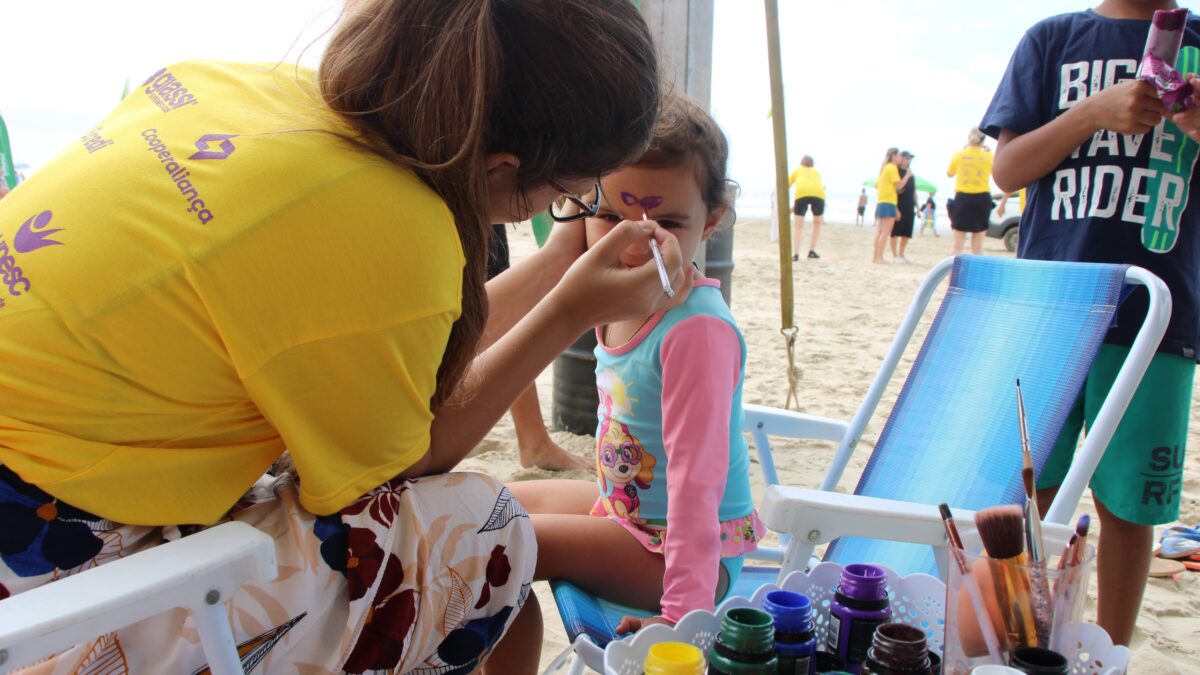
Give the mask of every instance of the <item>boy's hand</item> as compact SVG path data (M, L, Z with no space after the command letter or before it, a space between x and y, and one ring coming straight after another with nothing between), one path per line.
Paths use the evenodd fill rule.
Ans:
M1193 86L1193 101L1196 102L1196 106L1181 112L1173 114L1170 118L1182 132L1194 140L1200 141L1200 77L1195 74L1187 74L1187 82Z
M1127 135L1139 135L1150 131L1166 114L1153 85L1141 80L1130 80L1107 88L1083 100L1079 105L1085 109L1091 126L1096 131L1104 129Z

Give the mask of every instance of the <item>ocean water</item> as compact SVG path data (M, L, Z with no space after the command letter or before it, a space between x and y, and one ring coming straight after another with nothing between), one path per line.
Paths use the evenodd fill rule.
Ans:
M855 193L826 192L825 222L854 224L856 216L856 208L859 195ZM750 193L740 195L735 205L739 218L769 218L773 211L773 195L768 193ZM873 191L868 191L867 218L869 223L873 220L874 198ZM788 205L789 214L791 209L791 201ZM944 205L939 203L939 210Z

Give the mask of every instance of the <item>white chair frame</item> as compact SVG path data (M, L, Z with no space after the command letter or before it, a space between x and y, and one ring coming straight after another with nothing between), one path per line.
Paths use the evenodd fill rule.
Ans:
M246 581L268 582L277 575L274 539L242 522L229 522L88 570L0 601L0 673L26 666L78 644L177 607L190 611L213 675L235 675L243 672L224 602Z

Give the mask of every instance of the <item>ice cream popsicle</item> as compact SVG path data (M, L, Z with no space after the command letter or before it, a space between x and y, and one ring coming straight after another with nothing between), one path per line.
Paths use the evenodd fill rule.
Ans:
M1183 74L1174 69L1182 43L1188 14L1187 7L1168 10L1155 10L1138 72L1138 78L1154 85L1165 108L1172 113L1194 107L1193 88L1186 80Z

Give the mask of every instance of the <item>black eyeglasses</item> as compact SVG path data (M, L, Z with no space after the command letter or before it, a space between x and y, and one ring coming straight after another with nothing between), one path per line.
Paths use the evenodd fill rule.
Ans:
M598 212L602 197L599 179L595 182L593 191L594 197L590 203L583 198L566 189L556 181L552 180L548 183L562 194L562 199L556 201L551 204L548 210L551 217L555 222L563 223L576 221L595 216ZM577 210L571 214L572 209L568 208L568 204L573 205Z

